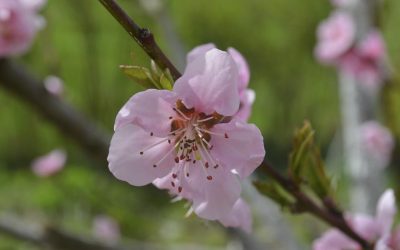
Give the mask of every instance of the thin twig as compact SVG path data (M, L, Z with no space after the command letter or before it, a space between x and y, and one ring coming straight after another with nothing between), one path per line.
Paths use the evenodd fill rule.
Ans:
M359 243L361 247L365 250L373 250L373 244L371 244L365 240L349 226L344 217L343 212L339 211L336 206L334 210L323 208L316 204L308 195L301 191L301 190L295 182L288 178L284 176L272 167L269 163L265 161L260 167L264 172L278 183L283 188L288 192L295 197L296 201L296 205L300 207L302 211L307 212L319 218L334 227L335 227L351 238L355 241Z
M148 28L142 28L133 21L117 3L113 0L98 0L104 6L129 34L149 56L150 58L154 60L159 67L163 69L169 69L170 72L174 80L178 79L181 75L179 71L176 68L166 56L159 47L155 40L153 35Z

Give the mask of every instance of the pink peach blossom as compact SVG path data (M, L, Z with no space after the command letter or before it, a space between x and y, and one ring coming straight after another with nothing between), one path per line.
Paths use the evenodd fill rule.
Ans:
M20 55L28 50L38 29L43 25L43 18L39 17L36 13L43 3L43 1L23 0L0 0L0 57L4 57Z
M394 140L391 132L376 121L368 121L361 125L360 131L363 148L370 160L375 162L377 166L382 168L387 166L390 161L392 152L394 148Z
M40 157L34 160L32 164L32 170L37 176L44 177L50 176L55 174L60 171L64 167L66 160L67 157L65 151L57 149L52 151L46 155Z
M48 75L44 80L44 86L49 93L55 96L60 96L63 94L64 90L64 85L63 80L56 76Z
M389 189L383 193L378 202L376 216L372 217L367 215L358 214L352 215L348 215L347 217L349 224L360 236L369 241L376 242L375 250L400 250L400 245L393 245L392 234L391 230L397 210L395 202L395 198L393 190ZM360 250L361 248L358 244L336 229L331 229L313 243L313 250Z
M371 30L367 35L360 43L358 47L359 52L362 57L375 61L381 61L385 58L386 54L386 48L385 43L381 34L378 30Z
M315 49L315 55L318 60L323 63L328 64L333 64L337 62L339 58L347 52L352 46L355 40L355 25L351 16L347 13L343 11L337 11L332 13L330 17L319 25L317 32L318 43Z
M175 83L172 91L150 89L136 94L126 103L117 116L115 124L115 133L112 139L108 158L110 171L119 179L136 186L142 186L153 182L157 187L169 189L173 194L189 200L195 213L202 218L213 220L224 220L226 224L239 225L238 221L229 220L225 217L235 209L240 215L245 209L238 203L241 189L239 179L250 175L261 163L265 154L262 135L256 126L237 119L229 119L238 112L240 100L238 88L239 74L237 65L228 53L213 48L197 55L192 51L188 56L188 63L183 75Z
M121 237L120 232L119 224L112 218L108 216L104 215L99 215L94 218L93 223L93 233L94 237L105 242L113 244L119 242Z
M228 52L232 57L235 62L238 69L239 76L238 83L238 88L240 100L240 106L238 112L233 117L247 122L251 114L252 105L255 99L255 92L251 89L248 88L249 83L250 79L250 70L247 62L241 53L233 48L228 48ZM198 46L189 53L187 57L187 62L189 63L195 58L204 54L208 51L212 49L216 48L214 44L210 43Z

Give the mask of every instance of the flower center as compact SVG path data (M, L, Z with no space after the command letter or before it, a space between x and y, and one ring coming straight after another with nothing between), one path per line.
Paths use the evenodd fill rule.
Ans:
M208 168L218 169L219 165L217 160L213 158L210 152L213 148L211 141L212 136L216 136L228 139L229 135L226 133L219 133L212 131L214 125L229 121L230 117L225 117L215 112L208 115L201 112L197 112L194 108L189 109L183 104L181 100L178 100L173 108L176 114L175 116L170 116L171 124L171 130L168 136L142 150L139 154L143 155L145 151L162 143L167 142L172 145L171 149L156 163L152 167L156 167L171 154L174 154L175 165L172 172L173 181L171 183L172 188L177 188L178 193L182 193L182 187L178 184L182 182L182 178L190 178L190 166L194 167L200 165L208 181L212 181L213 177ZM153 136L152 131L149 136Z

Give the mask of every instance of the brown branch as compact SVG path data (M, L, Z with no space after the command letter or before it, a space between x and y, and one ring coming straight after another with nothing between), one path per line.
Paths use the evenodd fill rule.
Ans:
M335 206L328 202L328 206L322 207L316 204L314 200L304 193L295 182L279 173L279 172L272 167L270 163L264 161L260 167L264 172L278 183L283 188L292 195L296 200L296 204L302 211L307 212L315 216L330 225L337 228L350 238L359 243L361 247L365 250L373 250L373 244L371 244L365 240L349 226L344 217L342 212Z
M104 6L129 34L149 56L152 60L153 59L160 68L169 70L174 80L178 79L181 75L179 71L176 68L166 56L159 47L155 40L153 35L148 28L142 28L133 21L117 3L113 0L98 0Z
M73 107L59 98L54 96L47 92L42 83L39 81L22 66L8 59L0 59L0 85L19 97L21 99L27 102L39 112L44 117L52 122L68 137L72 138L93 157L104 162L107 157L110 136L95 124L87 119L80 113L76 111Z

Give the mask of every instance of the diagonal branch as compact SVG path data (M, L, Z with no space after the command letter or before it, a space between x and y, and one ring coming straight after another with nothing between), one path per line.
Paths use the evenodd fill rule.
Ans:
M0 59L0 85L16 95L21 99L27 102L39 112L43 116L52 122L66 135L74 139L85 150L94 158L104 162L108 154L109 136L106 132L102 130L92 122L87 119L70 105L58 98L48 93L41 83L22 66L8 59Z
M168 69L175 80L179 78L181 74L166 56L159 47L154 38L153 34L146 28L142 28L133 21L117 3L113 0L98 0L114 17L129 34L149 56L150 58L154 60L159 67L165 70Z
M349 226L343 215L343 212L341 211L335 206L331 202L324 203L325 207L322 207L317 204L306 194L301 190L295 182L281 174L271 166L268 162L264 161L264 162L260 167L264 172L278 183L283 188L292 195L296 200L296 204L302 211L307 212L311 214L325 222L330 225L337 228L349 237L360 244L364 250L373 250L373 244L371 244L365 240Z

